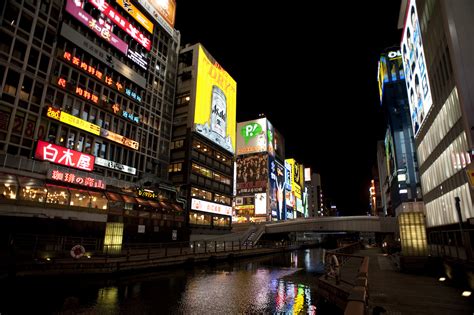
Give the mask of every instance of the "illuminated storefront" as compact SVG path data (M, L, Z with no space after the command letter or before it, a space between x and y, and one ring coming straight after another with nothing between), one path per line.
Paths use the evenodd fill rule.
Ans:
M130 242L186 240L187 235L183 232L186 219L182 203L177 202L177 192L168 180L169 153L180 36L169 24L165 27L156 22L145 7L137 2L128 10L123 9L128 2L109 0L68 0L48 2L14 1L7 0L0 5L2 11L8 10L17 22L1 30L2 37L12 48L8 56L1 56L5 78L2 99L0 103L0 158L4 163L4 172L1 176L0 229L3 233L29 233L94 237L104 244L110 239L112 245L118 245L118 234L124 243ZM139 194L137 187L154 191L158 199ZM24 71L17 71L22 65L26 67ZM28 41L24 34L32 35ZM174 18L174 8L169 13Z

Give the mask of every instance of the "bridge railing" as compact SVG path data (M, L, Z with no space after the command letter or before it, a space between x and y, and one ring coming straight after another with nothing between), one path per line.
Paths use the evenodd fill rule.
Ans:
M446 256L462 260L474 261L474 229L464 229L463 231L459 230L455 230L433 231L428 233L428 241L430 253L431 255L441 257Z

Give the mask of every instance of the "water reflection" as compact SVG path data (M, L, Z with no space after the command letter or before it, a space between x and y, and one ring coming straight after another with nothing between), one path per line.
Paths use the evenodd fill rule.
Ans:
M42 313L69 314L81 313L88 314L229 314L244 313L248 314L263 313L308 314L325 313L317 301L317 291L315 278L320 267L322 254L320 249L303 250L221 264L214 266L202 266L186 269L184 268L103 280L84 279L64 280L18 281L12 284L8 290L1 290L0 296L7 297L5 304L0 303L0 314ZM335 314L336 310L332 309L325 314ZM24 298L28 297L29 303L24 303Z

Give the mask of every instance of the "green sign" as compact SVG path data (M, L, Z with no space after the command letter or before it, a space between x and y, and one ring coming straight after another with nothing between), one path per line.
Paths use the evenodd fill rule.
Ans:
M262 132L262 127L257 123L251 123L246 125L241 128L241 134L244 139L246 144L248 144L248 142L251 138L255 137Z

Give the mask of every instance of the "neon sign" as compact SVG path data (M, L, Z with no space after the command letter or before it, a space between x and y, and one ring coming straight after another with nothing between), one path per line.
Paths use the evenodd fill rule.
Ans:
M139 146L138 142L130 139L123 136L107 130L99 126L71 115L58 109L49 106L46 113L46 116L60 121L78 128L103 137L133 149L138 150Z
M114 9L107 3L103 0L90 0L89 2L95 6L100 11L134 39L138 42L149 51L151 50L151 41L140 32L136 27L131 24L125 19Z
M93 155L87 154L73 150L60 146L49 143L44 141L38 140L37 147L35 153L35 158L42 160L48 161L66 166L80 169L88 171L93 171L94 161L95 157Z
M142 99L140 95L134 91L128 88L124 88L125 83L113 80L112 77L105 75L99 70L83 61L80 58L73 56L70 52L66 51L62 54L62 58L67 61L71 64L95 77L109 86L114 88L120 92L123 93L136 101L141 102ZM60 84L58 80L58 84L64 88L66 83L65 79L60 79L64 85Z
M112 26L108 25L104 20L100 19L97 21L84 11L81 7L77 6L73 0L67 0L66 7L66 11L76 18L79 21L95 32L98 36L102 38L111 44L116 48L126 55L128 50L128 44L123 41L111 32Z
M47 178L53 180L89 187L102 189L106 189L106 184L104 178L98 176L93 174L89 174L78 171L64 169L59 167L56 169L49 169L47 174Z

